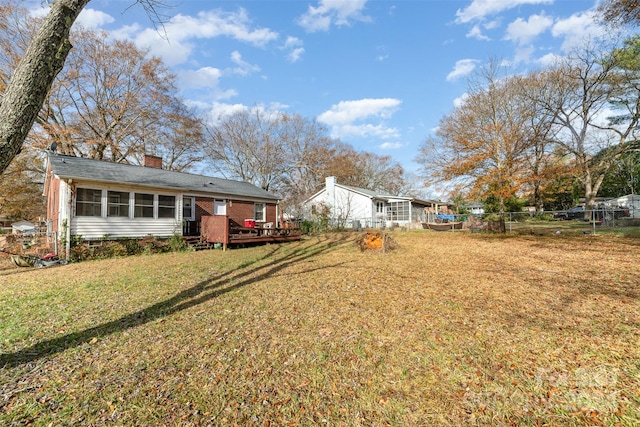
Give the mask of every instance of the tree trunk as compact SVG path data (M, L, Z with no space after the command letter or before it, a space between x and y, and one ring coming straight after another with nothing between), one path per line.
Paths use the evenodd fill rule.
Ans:
M0 175L7 168L11 161L20 151L24 141L30 130L57 75L63 67L67 56L72 46L69 40L70 30L80 12L90 0L55 0L42 26L30 44L11 78L0 103Z

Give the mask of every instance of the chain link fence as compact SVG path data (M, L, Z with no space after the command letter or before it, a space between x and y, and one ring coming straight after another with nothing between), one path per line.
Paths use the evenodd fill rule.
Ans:
M504 232L511 233L545 228L553 231L574 229L594 233L600 230L629 227L640 227L640 209L601 206L588 211L583 208L572 208L568 210L508 212L504 213ZM412 217L411 221L396 221L383 218L352 218L342 221L339 228L360 231L367 228L388 229L400 228L409 229L427 229L448 231L469 230L473 232L485 231L502 232L502 224L499 214L494 213L482 214L435 214L431 213Z

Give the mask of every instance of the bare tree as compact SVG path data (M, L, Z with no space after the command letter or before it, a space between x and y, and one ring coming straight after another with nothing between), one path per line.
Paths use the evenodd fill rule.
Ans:
M298 215L303 211L302 202L322 186L326 176L335 176L341 184L398 194L395 190L404 188L403 168L387 156L380 156L370 153L356 151L353 147L338 140L329 138L327 129L316 121L304 118L299 115L269 111L259 108L253 108L222 117L216 125L207 127L208 139L204 149L213 167L225 177L243 180L283 196L283 210L293 215Z
M595 205L595 200L606 173L616 159L635 146L636 134L640 118L640 86L638 82L640 75L637 70L626 68L618 56L587 46L568 57L556 67L541 74L548 88L545 97L541 97L537 100L553 117L554 123L558 128L554 144L572 161L577 173L577 177L583 188L586 207L585 218ZM605 115L612 108L621 115L607 120Z
M200 158L196 148L201 139L199 123L194 114L186 108L177 94L176 78L158 58L149 56L147 51L139 49L129 41L109 41L104 33L85 29L74 30L71 36L75 46L67 61L67 65L57 78L36 120L36 134L45 141L56 142L60 151L67 154L117 162L139 163L144 153L157 154L170 161L164 165L170 168L182 169Z
M4 171L20 150L42 106L57 75L62 69L72 47L69 37L72 26L83 8L88 4L90 0L57 0L51 3L51 8L42 25L30 43L3 92L0 104L0 174ZM142 4L146 10L155 11L157 3L153 0L139 0L135 3Z
M294 160L291 156L289 142L283 124L287 121L282 113L265 111L259 108L254 108L250 110L243 110L224 117L220 121L215 127L207 127L208 139L205 150L214 167L225 177L237 179L252 183L265 190L270 190L277 186Z
M603 21L614 24L631 24L637 26L640 22L640 8L637 0L604 0L599 6L598 10L601 14Z

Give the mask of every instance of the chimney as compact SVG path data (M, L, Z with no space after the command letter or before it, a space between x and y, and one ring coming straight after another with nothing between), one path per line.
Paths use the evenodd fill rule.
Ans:
M144 167L148 167L162 169L162 157L145 154L143 158L143 165Z
M332 214L335 208L335 186L337 181L335 176L331 176L325 178L326 191L325 198L326 196L326 201L329 206L331 210Z

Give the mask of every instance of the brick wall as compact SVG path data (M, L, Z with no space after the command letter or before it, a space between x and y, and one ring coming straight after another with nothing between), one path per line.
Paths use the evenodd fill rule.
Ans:
M196 198L196 211L195 213L196 221L200 220L202 216L208 216L213 215L213 199L209 198Z
M227 214L230 219L242 227L245 219L254 219L254 202L234 200L227 200ZM213 215L213 199L207 198L196 198L196 221L200 221L203 216L208 216ZM266 204L266 222L276 222L276 204Z
M254 219L254 202L242 201L233 200L230 207L228 201L227 208L227 214L231 220L235 221L238 225L243 225L245 219ZM276 222L276 204L266 204L266 222Z

